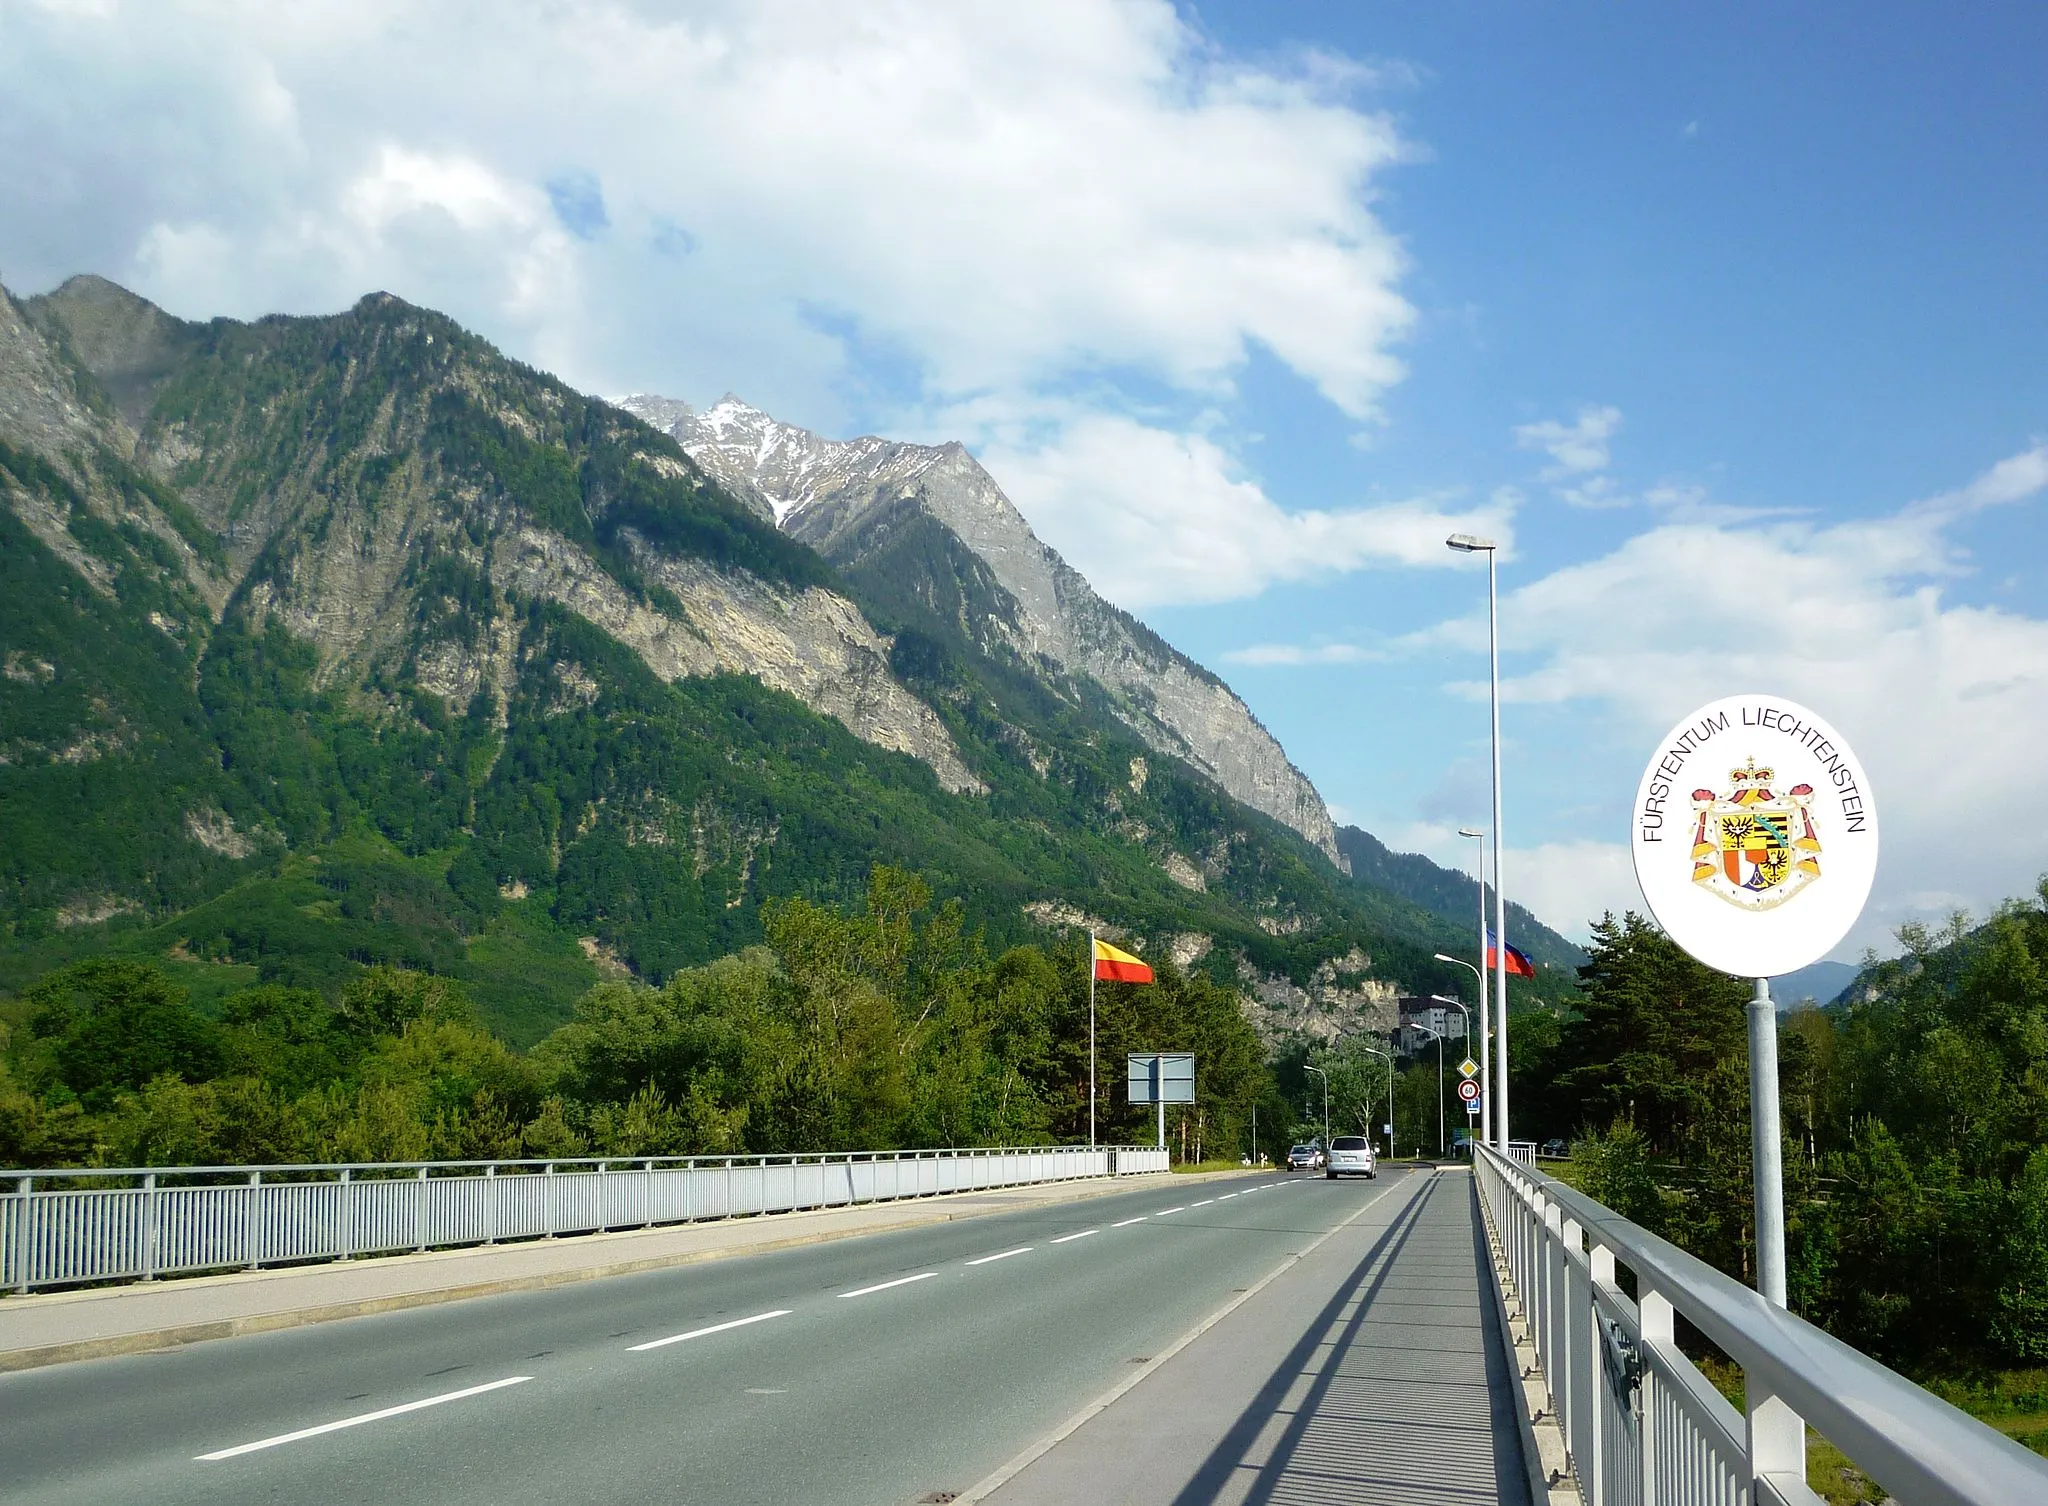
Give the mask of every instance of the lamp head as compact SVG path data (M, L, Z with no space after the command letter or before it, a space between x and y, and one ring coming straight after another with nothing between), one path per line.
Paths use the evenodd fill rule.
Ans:
M1431 995L1432 1001L1459 1007L1463 1007L1461 1000L1447 996Z
M1459 552L1493 552L1497 547L1495 540L1472 534L1458 533L1449 536L1446 541L1448 547Z
M1455 963L1462 960L1442 953L1436 953L1433 960L1442 962Z
M1458 833L1461 837L1474 838L1483 838L1486 834L1484 830L1465 827L1459 827Z

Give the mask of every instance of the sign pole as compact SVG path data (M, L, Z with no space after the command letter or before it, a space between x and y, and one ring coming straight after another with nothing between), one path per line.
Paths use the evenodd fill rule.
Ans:
M1097 1106L1096 1029L1096 1000L1095 933L1090 929L1087 962L1089 981L1089 1147L1095 1148L1097 1137L1096 1122Z
M1769 982L1825 957L1853 928L1872 888L1879 852L1878 820L1867 778L1843 736L1810 709L1782 697L1741 693L1703 705L1670 729L1652 753L1636 794L1631 843L1636 874L1651 913L1674 943L1708 969L1752 984L1747 1010L1756 1290L1769 1304L1784 1308L1788 1297L1777 1016Z
M1771 1304L1786 1307L1785 1236L1780 1132L1776 1013L1767 977L1754 979L1753 995L1748 1008L1755 1227L1758 1290Z

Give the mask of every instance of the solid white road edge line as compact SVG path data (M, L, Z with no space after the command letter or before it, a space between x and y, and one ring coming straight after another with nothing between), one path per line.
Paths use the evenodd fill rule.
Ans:
M530 1381L532 1376L514 1376L493 1382L411 1402L197 1456L193 1462L215 1462L464 1399Z
M1113 1228L1121 1228L1130 1226L1138 1222L1144 1221L1151 1216L1148 1215L1142 1215L1122 1221L1111 1226Z
M959 1506L972 1506L988 1497L1111 1405L1334 1235L1352 1224L1395 1188L1390 1182L1351 1214L1281 1262L1277 1267L1218 1309L1143 1366L1031 1446L955 1499Z
M1099 1233L1100 1229L1090 1229L1058 1237L1050 1241L1051 1244L1060 1244L1073 1241Z
M919 1274L905 1277L840 1294L841 1299L857 1297L898 1287L931 1278L939 1274L933 1270Z
M628 1347L628 1352L643 1352L694 1339L739 1328L790 1314L790 1309L778 1309L743 1318L701 1328L640 1344Z
M1029 1252L1036 1247L1026 1246L1018 1247L964 1262L969 1266L976 1266L1001 1260L1016 1255Z

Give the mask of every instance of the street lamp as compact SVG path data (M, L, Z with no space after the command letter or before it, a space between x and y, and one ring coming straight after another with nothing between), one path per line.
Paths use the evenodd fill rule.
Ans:
M1409 1028L1420 1031L1434 1038L1437 1044L1439 1099L1439 1156L1445 1154L1445 1126L1443 1080L1443 1034L1425 1025L1417 1025L1411 1022Z
M1497 1083L1492 1118L1498 1151L1507 1154L1509 1131L1508 1094L1508 1003L1506 977L1505 908L1502 860L1503 817L1502 812L1498 625L1497 604L1497 542L1491 539L1461 533L1448 536L1447 547L1462 553L1486 553L1488 566L1492 795L1491 837L1493 852L1496 975L1494 998L1498 1013ZM1485 961L1483 936L1481 962Z
M1479 1031L1479 1049L1481 1097L1481 1140L1490 1143L1491 1104L1484 1090L1489 1080L1488 1064L1490 1059L1489 1025L1486 1002L1487 995L1486 976L1482 969L1459 958L1438 952L1433 960L1458 965L1473 973L1479 982L1481 1017ZM1470 1031L1468 1011L1468 1040Z
M1463 1018L1463 1034L1468 1046L1468 1057L1471 1032L1471 1020L1469 1008L1460 1001L1446 996L1432 995L1431 1001L1459 1009Z
M1491 1033L1488 984L1484 969L1487 956L1485 830L1461 826L1457 833L1462 837L1479 841L1474 864L1478 890L1478 929L1476 941L1479 967L1463 964L1477 976L1479 984L1480 1031L1480 1083L1483 1091L1490 1081ZM1492 1108L1491 1094L1481 1091L1481 1140L1491 1140Z
M1328 1096L1329 1090L1329 1079L1326 1070L1305 1064L1305 1070L1315 1073L1323 1078L1323 1109L1324 1127L1323 1148L1326 1165L1329 1151L1330 1139Z

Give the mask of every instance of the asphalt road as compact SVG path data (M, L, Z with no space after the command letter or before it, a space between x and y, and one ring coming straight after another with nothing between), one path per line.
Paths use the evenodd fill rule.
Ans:
M472 1503L907 1503L973 1485L1370 1201L1403 1193L1404 1172L1368 1183L1269 1174L1159 1188L791 1250L0 1376L0 1498L10 1503Z

